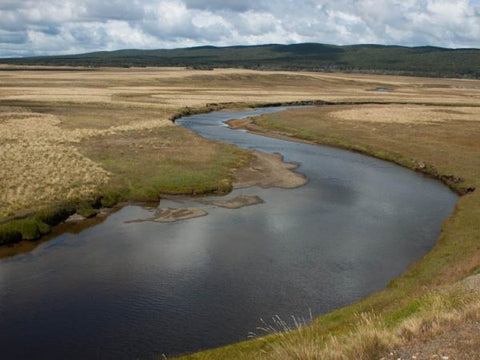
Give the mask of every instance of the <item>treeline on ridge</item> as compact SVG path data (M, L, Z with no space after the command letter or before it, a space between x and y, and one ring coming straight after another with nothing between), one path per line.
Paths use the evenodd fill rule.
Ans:
M0 63L22 65L76 66L97 67L164 67L178 66L201 69L224 68L228 67L267 70L291 70L359 72L370 73L424 76L480 78L480 49L452 49L433 47L413 47L370 45L360 45L340 46L310 43L301 44L216 47L211 46L177 49L147 50L121 50L109 52L98 52L73 55L0 59Z

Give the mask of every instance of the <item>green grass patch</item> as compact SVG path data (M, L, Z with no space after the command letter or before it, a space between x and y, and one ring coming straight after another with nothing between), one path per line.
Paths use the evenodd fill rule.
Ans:
M150 131L129 132L128 134L90 139L82 143L80 149L86 156L98 162L112 174L112 180L110 184L99 192L105 194L101 200L103 205L112 204L119 200L156 201L163 194L185 194L196 195L212 193L221 194L229 192L232 188L233 175L232 170L246 164L251 158L250 153L234 146L205 139L183 128L175 126L171 126Z
M23 240L30 241L36 240L51 232L52 227L64 221L71 215L75 213L77 208L81 208L79 204L73 202L65 204L53 206L39 210L36 212L19 219L13 219L10 221L0 225L0 245L6 245L16 243Z
M2 244L7 244L20 241L21 240L35 240L48 233L52 229L49 225L32 217L27 218L13 221L9 223L0 226L0 239L2 239ZM20 234L20 237L17 235Z

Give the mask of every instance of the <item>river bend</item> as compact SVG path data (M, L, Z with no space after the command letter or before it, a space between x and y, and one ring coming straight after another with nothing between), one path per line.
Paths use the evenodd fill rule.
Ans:
M381 288L430 250L439 236L442 222L451 212L458 197L441 183L393 164L347 151L274 139L228 129L223 122L228 119L278 111L283 108L266 108L249 111L209 113L176 120L179 124L210 138L230 142L247 149L283 154L286 160L300 163L298 171L310 179L306 185L292 190L252 188L237 190L227 196L256 195L263 199L264 203L235 210L225 209L192 201L179 202L162 200L159 207L200 207L208 212L208 216L172 223L134 222L130 220L152 217L154 210L137 206L126 206L102 223L76 234L66 233L42 244L31 252L0 261L0 343L3 359L148 359L163 353L172 355L200 350L243 340L261 324L260 319L268 319L275 315L283 317L318 315L358 300Z

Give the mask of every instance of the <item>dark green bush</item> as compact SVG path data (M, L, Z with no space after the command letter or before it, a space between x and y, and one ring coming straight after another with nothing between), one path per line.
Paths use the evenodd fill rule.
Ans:
M91 207L82 207L77 210L77 213L82 216L86 218L90 218L96 216L98 212L97 210Z
M34 217L37 221L42 222L50 226L54 226L67 219L71 215L75 213L75 208L72 206L63 206L65 207L60 207L42 210L36 213Z
M22 234L18 231L13 229L6 225L1 225L0 228L0 245L5 245L14 243L18 242L22 240Z

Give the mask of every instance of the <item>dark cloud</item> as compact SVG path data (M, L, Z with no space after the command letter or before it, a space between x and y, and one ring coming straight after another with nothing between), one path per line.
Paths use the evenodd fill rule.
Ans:
M8 11L9 10L13 10L13 11L17 10L22 6L20 5L18 0L2 0L0 3L0 10L4 10Z
M167 48L210 44L221 45L269 43L318 42L340 44L369 43L411 45L430 45L450 47L480 47L480 0L269 0L108 0L0 0L0 56L30 55L66 53L124 48Z
M145 15L145 9L142 3L138 1L112 0L106 1L97 1L89 1L85 3L86 7L86 11L84 18L92 20L120 20L131 21L142 20Z
M59 35L60 33L60 29L58 27L54 26L49 26L39 30L43 33L47 35Z
M23 44L27 42L28 40L28 36L26 32L16 32L4 31L0 30L0 38L2 43L7 44Z
M188 8L195 9L214 11L219 10L227 10L235 12L244 12L248 11L255 10L262 8L262 1L240 0L185 0L184 2Z

